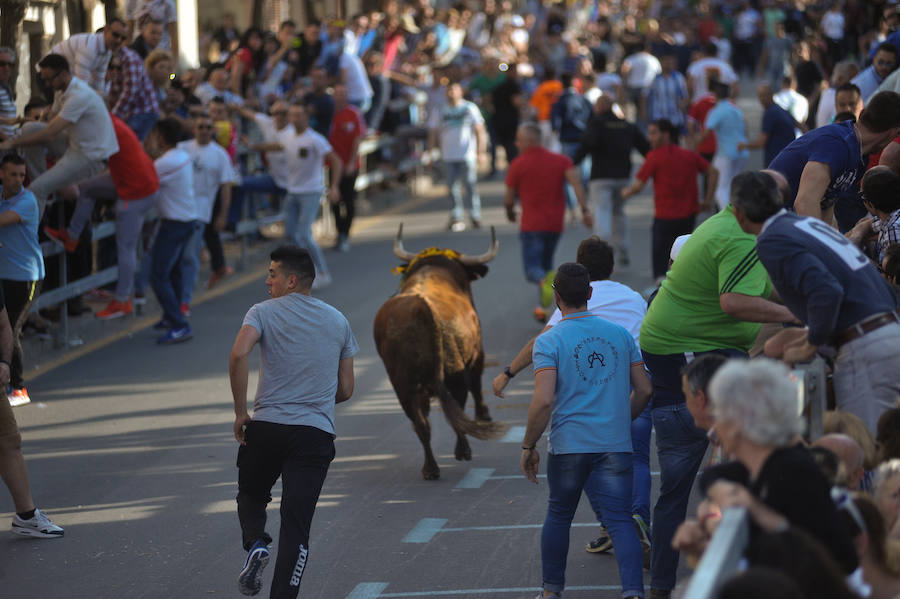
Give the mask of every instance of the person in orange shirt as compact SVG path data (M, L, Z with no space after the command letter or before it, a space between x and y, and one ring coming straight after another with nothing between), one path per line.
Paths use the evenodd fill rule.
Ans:
M549 67L545 71L542 81L533 93L528 104L535 109L538 122L541 132L541 145L552 150L554 146L552 130L550 122L552 107L564 90L562 83L556 76L555 71Z

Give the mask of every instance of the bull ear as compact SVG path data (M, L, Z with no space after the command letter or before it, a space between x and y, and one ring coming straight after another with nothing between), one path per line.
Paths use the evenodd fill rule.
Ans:
M477 265L467 266L466 269L469 275L470 280L476 280L483 277L487 274L488 270L488 266L481 264Z

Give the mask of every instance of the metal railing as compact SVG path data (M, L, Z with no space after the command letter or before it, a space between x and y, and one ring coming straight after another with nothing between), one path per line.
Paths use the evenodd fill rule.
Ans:
M683 597L687 599L715 599L722 584L737 572L737 568L749 541L749 516L745 508L729 508L724 511L722 518L693 575ZM823 436L823 424L824 414L827 408L827 387L825 363L821 357L816 357L811 363L799 364L791 371L798 381L798 403L806 422L806 436L811 442Z

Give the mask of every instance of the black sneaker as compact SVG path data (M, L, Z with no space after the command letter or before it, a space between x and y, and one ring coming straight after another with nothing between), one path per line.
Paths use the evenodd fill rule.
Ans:
M604 525L601 529L601 533L598 538L588 543L585 548L586 551L592 553L601 553L609 551L613 546L612 540Z
M262 574L269 560L270 555L268 547L263 540L259 540L251 547L243 568L240 573L238 579L239 591L245 595L255 595L260 592L262 585Z

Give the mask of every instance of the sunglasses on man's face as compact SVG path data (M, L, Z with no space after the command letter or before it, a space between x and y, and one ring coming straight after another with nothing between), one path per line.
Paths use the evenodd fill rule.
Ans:
M110 33L113 38L118 40L123 41L127 39L127 34L120 33L114 32L111 31Z
M16 63L13 61L6 61L0 60L0 67L10 67L10 68L14 67Z
M203 125L198 125L195 127L199 130L209 130L213 129L213 125L207 124L201 124Z

